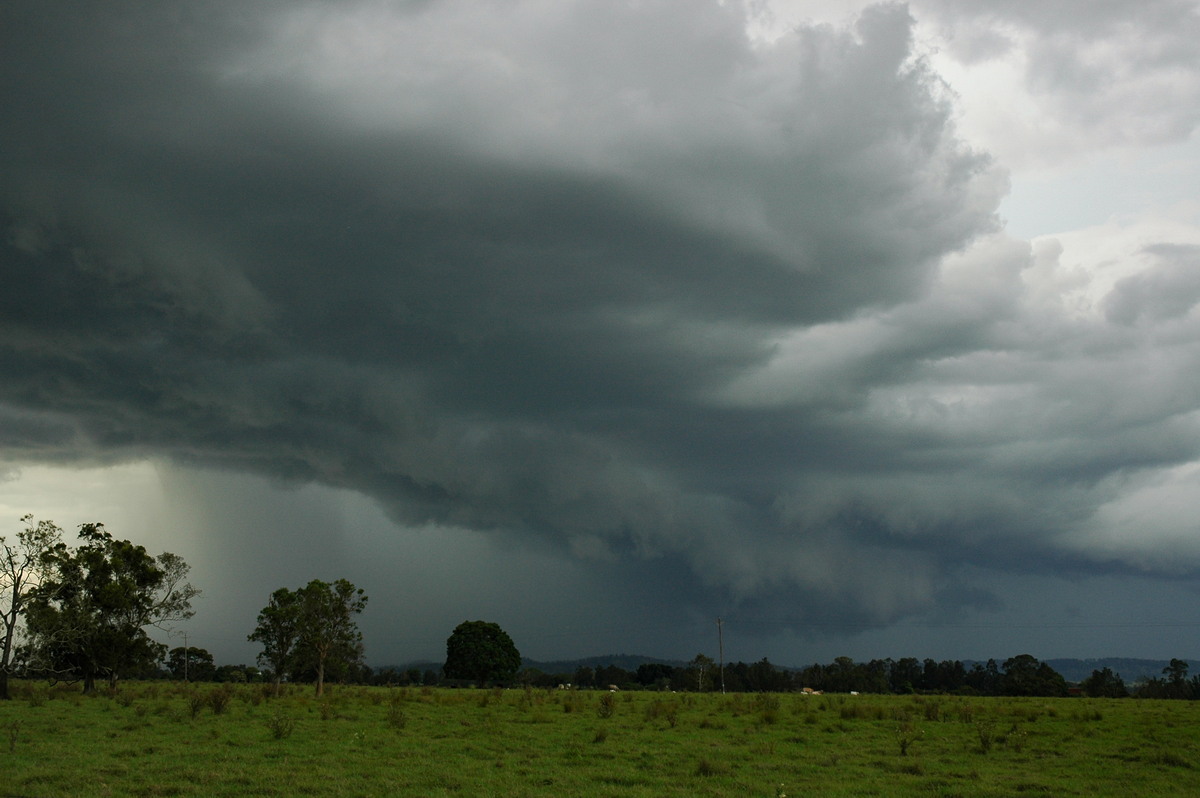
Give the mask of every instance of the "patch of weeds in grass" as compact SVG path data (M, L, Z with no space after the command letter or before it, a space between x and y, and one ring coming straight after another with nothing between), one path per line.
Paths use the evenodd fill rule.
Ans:
M1153 764L1163 765L1188 769L1192 769L1193 765L1191 761L1185 757L1173 751L1159 751L1149 757L1148 761Z
M610 692L601 695L598 701L597 708L597 716L603 719L611 718L615 713L617 702L614 694Z
M267 721L267 727L274 739L284 739L290 736L294 731L296 724L295 719L281 712L275 712Z
M912 720L902 721L897 727L896 732L896 739L900 756L907 756L911 747L923 735L923 730Z
M602 743L606 741L608 736L608 730L604 727L599 727L595 732L592 741L594 743Z
M778 694L760 693L755 697L754 706L758 714L758 718L761 724L766 725L774 725L779 721L782 702Z
M678 723L678 716L679 706L677 702L669 700L655 699L646 705L645 714L646 720L652 722L658 720L663 720L672 728L676 727Z
M399 701L394 700L389 705L386 715L386 721L388 726L398 731L404 729L407 724L407 716L402 707Z
M706 757L702 757L698 761L695 772L697 776L712 777L726 775L730 772L730 767L728 763Z
M1026 731L1015 722L1004 735L1002 741L1008 749L1015 752L1019 752L1023 751L1028 735Z
M20 720L12 720L7 729L8 743L8 748L10 753L14 752L19 738L21 725Z
M979 720L975 725L979 746L979 753L986 754L990 752L996 740L995 723L990 720Z
M866 712L864 707L859 704L842 704L839 709L839 717L843 720L848 720L861 719L866 717Z
M220 715L225 712L232 698L232 691L226 687L222 687L216 689L209 693L208 698L209 705L214 715Z
M766 710L779 710L782 705L782 700L778 694L770 693L760 693L755 695L753 703L755 709L759 711Z
M190 713L190 717L194 719L198 716L201 711L208 703L208 697L197 691L190 693L187 697L187 706Z
M750 753L756 757L760 758L773 756L776 750L775 742L769 739L756 741L750 748Z

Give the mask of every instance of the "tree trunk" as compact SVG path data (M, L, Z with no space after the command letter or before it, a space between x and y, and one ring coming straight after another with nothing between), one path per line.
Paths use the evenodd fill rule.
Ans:
M12 659L13 636L16 619L14 608L10 608L11 617L4 617L5 633L2 647L0 651L0 700L9 700L11 696L9 690L8 680Z
M324 659L319 657L317 667L316 694L317 698L323 696L324 674Z
M83 693L88 694L95 692L95 678L93 674L89 673L84 676L84 682Z

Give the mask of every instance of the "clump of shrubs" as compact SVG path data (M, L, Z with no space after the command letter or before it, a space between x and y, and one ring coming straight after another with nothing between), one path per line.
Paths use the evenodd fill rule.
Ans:
M280 712L275 712L267 721L268 728L274 739L283 739L290 736L294 730L296 723L295 719Z
M400 730L404 729L407 723L407 717L399 701L394 700L389 705L386 716L386 721L389 726L396 730Z
M600 718L605 719L610 718L615 712L617 704L616 698L613 693L609 692L601 695L598 702L597 709L597 713Z
M219 715L224 713L228 707L233 695L232 690L227 687L220 687L210 692L208 696L208 703L214 714Z

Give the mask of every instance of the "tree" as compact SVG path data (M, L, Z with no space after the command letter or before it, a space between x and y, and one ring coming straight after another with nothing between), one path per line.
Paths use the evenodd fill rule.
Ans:
M20 519L27 527L18 533L16 541L10 544L4 537L0 536L0 643L0 700L10 699L9 682L14 646L30 592L44 581L46 573L45 554L61 542L61 529L49 521L40 521L35 524L32 515L25 515Z
M447 641L447 659L443 669L447 678L473 680L482 686L492 681L511 681L521 666L521 657L510 636L497 624L481 621L465 621L456 627Z
M175 679L191 681L207 681L213 678L215 670L213 655L204 649L196 647L176 647L169 652L167 660L167 668Z
M1119 674L1115 674L1108 666L1100 670L1093 670L1090 676L1081 682L1080 687L1085 694L1091 697L1123 698L1128 696L1128 690L1123 680Z
M1000 692L1005 695L1014 696L1039 696L1050 697L1067 695L1066 683L1062 676L1047 664L1026 653L1007 660L1002 668L1004 672L1000 680Z
M299 618L301 607L299 593L281 587L272 593L266 606L258 615L256 628L248 637L248 641L259 642L263 647L263 651L257 655L257 662L271 670L275 694L279 695L281 678L289 670L296 655L300 631Z
M164 553L154 558L141 546L113 538L99 523L81 525L79 536L84 542L73 550L60 541L42 554L41 563L48 570L44 581L28 595L26 621L30 639L29 649L34 670L84 681L84 692L92 692L97 676L107 677L114 686L121 672L160 660L166 648L150 639L146 627L167 628L170 623L192 618L191 600L201 592L185 581L190 567L176 554Z
M327 668L331 666L346 667L359 663L362 658L362 636L353 617L364 610L368 600L364 592L345 579L339 579L332 584L315 579L297 592L299 604L298 631L300 661L316 670L316 695L322 696Z
M985 665L976 662L966 675L965 680L966 685L977 693L985 695L993 695L998 691L1000 683L1000 675L998 666L994 659L989 659Z
M595 671L589 666L579 666L575 672L573 682L576 686L585 688L595 686Z
M696 654L688 664L688 674L696 684L696 692L702 692L709 689L713 681L713 667L715 663L711 657L703 654Z
M1167 679L1169 698L1190 698L1190 686L1187 679L1189 664L1184 660L1172 658L1167 667L1163 668L1162 672Z
M668 689L676 667L663 663L643 663L638 666L635 677L637 682L645 687L654 686L659 689Z

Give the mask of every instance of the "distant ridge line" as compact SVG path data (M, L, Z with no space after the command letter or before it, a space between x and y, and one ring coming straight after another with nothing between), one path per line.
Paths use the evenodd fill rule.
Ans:
M1171 660L1163 659L1118 657L1097 658L1054 658L1042 660L1069 682L1079 682L1089 677L1093 671L1107 667L1129 684L1139 683L1154 677L1160 677ZM614 666L633 672L641 664L660 664L676 667L686 666L688 661L622 653L561 660L536 660L522 657L522 668L534 668L544 673L557 674L573 673L581 667L597 668ZM400 671L411 669L439 671L442 666L442 662L418 661L400 665L380 665L377 670L394 669ZM1178 657L1191 665L1190 672L1194 675L1200 675L1200 657L1192 658ZM771 663L781 670L796 671L806 667ZM977 663L982 664L987 660L960 659L968 670ZM994 657L996 663L1001 666L1009 657ZM903 657L892 657L897 660Z

